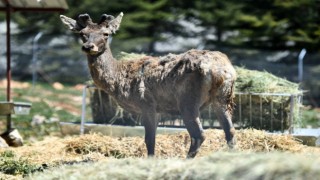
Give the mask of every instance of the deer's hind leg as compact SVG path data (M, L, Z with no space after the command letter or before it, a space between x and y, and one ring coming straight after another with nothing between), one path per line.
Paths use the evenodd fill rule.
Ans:
M216 114L220 124L225 133L225 137L229 148L233 148L236 142L234 137L235 133L235 129L233 126L232 120L233 108L234 104L233 101L233 88L225 88L220 94L214 103L214 108L215 114Z
M217 105L215 108L215 112L219 120L220 125L224 131L225 133L225 138L229 147L230 148L232 149L234 147L235 143L235 137L234 139L235 132L235 128L234 128L231 120L232 118L231 112L224 107L226 106Z
M205 139L202 126L200 120L200 115L199 108L197 107L190 107L187 106L181 109L181 114L185 125L187 129L191 139L191 142L188 154L187 153L187 158L191 158L195 157L201 145Z

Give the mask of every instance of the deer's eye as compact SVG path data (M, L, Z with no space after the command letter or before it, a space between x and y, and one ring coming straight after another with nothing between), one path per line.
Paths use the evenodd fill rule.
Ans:
M85 33L81 32L78 34L82 37L87 37L87 35Z

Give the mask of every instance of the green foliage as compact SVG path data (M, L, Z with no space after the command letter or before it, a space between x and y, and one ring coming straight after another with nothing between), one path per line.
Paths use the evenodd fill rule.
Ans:
M17 175L21 175L26 176L24 175L30 174L37 171L42 171L43 169L41 166L32 164L30 163L25 159L21 158L17 158L13 151L5 151L0 154L0 172L5 173L3 174Z
M301 126L304 127L310 127L315 128L320 127L320 113L318 108L318 110L316 109L304 109L302 112L302 119Z
M124 11L125 15L122 24L122 32L116 37L124 39L144 39L149 45L147 50L151 52L154 51L154 43L162 39L161 33L166 32L171 32L175 30L177 25L174 24L175 16L170 9L170 1L166 0L153 1L143 0L132 1L130 4L133 8L128 11Z
M75 18L82 13L87 13L91 15L92 19L96 22L104 12L115 16L121 12L125 15L117 38L124 39L144 40L139 42L150 44L147 50L154 51L154 43L164 39L163 34L170 33L174 35L197 36L194 34L185 33L188 27L181 27L177 21L181 19L186 19L197 25L205 27L204 31L197 35L203 37L214 34L216 38L212 40L208 40L204 38L205 44L215 44L244 46L257 48L278 49L284 49L291 48L300 49L303 47L309 50L318 50L320 43L320 32L319 21L320 17L319 4L317 0L266 0L246 1L226 0L228 1L210 0L181 1L158 0L137 0L133 1L127 0L108 1L92 0L88 1L68 0L69 9L62 14ZM44 31L50 34L60 34L66 31L59 19L59 13L44 13L22 12L15 12L12 16L14 21L17 22L23 33L32 35L40 31ZM5 19L2 13L0 19Z
M197 0L195 6L194 13L190 16L198 18L203 26L210 27L214 27L217 39L214 43L221 43L228 45L236 45L260 48L277 49L292 48L287 44L290 42L294 44L293 47L298 48L306 47L310 50L318 49L318 47L313 45L320 43L320 37L318 33L319 29L319 15L318 7L316 0L301 0L279 1L281 0L237 1L232 0L224 1L218 1L214 0L208 1ZM226 33L235 30L237 35L226 36ZM222 39L223 35L226 38Z
M243 6L243 4L238 1L231 0L227 1L217 1L213 0L209 1L197 0L199 1L195 1L195 8L191 10L193 11L192 16L200 20L202 26L206 27L209 31L204 34L209 34L210 32L210 28L214 28L215 30L216 40L217 38L216 43L222 43L220 42L224 40L222 38L224 32L228 31L232 31L237 26L239 19L243 13L241 10Z

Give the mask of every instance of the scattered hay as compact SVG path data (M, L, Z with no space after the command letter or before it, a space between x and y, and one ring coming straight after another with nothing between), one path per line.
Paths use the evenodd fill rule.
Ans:
M23 147L15 148L11 148L11 147L3 149L0 149L0 152L7 151L5 150L10 150L14 152L17 158L21 158L28 159L29 162L33 164L37 164L42 165L42 164L53 165L59 164L62 160L67 161L73 161L80 158L78 157L80 156L72 156L72 154L66 153L64 149L65 145L64 140L57 137L48 137L43 140L44 141L39 141L32 144L21 146Z
M85 164L80 164L72 166L63 166L56 169L49 170L42 173L36 173L29 177L31 179L86 179L111 179L172 179L313 179L320 176L320 159L318 155L306 156L301 154L267 153L258 153L254 154L250 153L234 153L218 152L205 157L190 160L182 159L157 159L153 158L145 159L135 159L129 158L120 160L118 159L109 159L95 163Z
M120 158L137 157L146 157L146 149L143 138L139 137L124 137L120 138L116 137L104 136L100 134L89 134L75 137L69 137L64 139L54 138L47 138L43 141L37 142L31 145L27 145L17 148L10 148L0 149L0 152L7 150L13 151L18 158L22 157L26 159L31 163L40 165L53 166L72 163L81 162L95 161L110 157ZM320 150L312 152L307 147L296 141L292 136L286 135L272 135L262 131L250 129L248 130L239 130L236 135L237 141L237 146L235 151L243 152L267 152L280 151L297 153L306 152L320 154ZM185 158L189 147L189 136L186 132L172 135L157 135L156 144L156 157L165 158ZM197 157L207 156L213 152L224 151L228 151L224 138L224 134L222 130L205 130L206 139L201 147Z
M250 129L248 130L239 130L236 135L237 139L238 139L237 144L239 150L245 151L247 150L255 152L262 152L281 151L296 152L300 152L303 150L304 146L293 137L294 136L289 135L271 134L264 131L254 130L255 129Z
M15 157L22 160L27 160L30 164L44 169L67 165L72 165L86 162L87 166L92 166L92 162L108 160L115 158L119 158L123 159L123 163L126 164L131 162L130 158L140 158L134 161L144 162L147 153L143 138L139 137L116 137L104 136L100 134L87 134L81 136L69 137L62 139L55 137L46 138L45 140L21 147L15 148L10 147L0 149L0 153L11 150ZM224 134L222 130L206 130L205 133L207 138L203 144L196 159L203 158L211 159L206 163L219 162L235 162L237 154L249 154L242 161L256 154L262 153L273 154L276 152L280 153L293 154L315 155L319 157L320 152L320 148L309 148L296 141L292 136L286 135L273 135L262 131L251 129L245 130L238 130L236 135L237 141L237 146L232 154L221 154L222 152L229 151L224 140ZM176 165L171 164L177 161L171 159L185 159L189 146L189 135L185 132L183 133L168 135L157 135L156 150L156 157L162 159L168 159L168 161L158 162L151 166L148 164L143 171L153 167L153 172L159 164L165 163L161 166L169 171L163 174L164 179L170 173L187 173L181 172L176 169L171 172L168 168L172 168L184 167L184 163L189 161L178 160ZM114 172L123 172L123 169L116 166L112 168ZM212 159L210 154L216 153L220 153ZM225 159L216 159L221 156L226 156ZM132 171L124 170L130 173L137 170L132 169ZM162 173L161 169L154 173ZM171 174L172 176L176 177L178 174ZM92 172L97 172L96 169L92 169ZM81 169L76 172L83 172ZM198 165L203 167L203 164Z
M116 138L114 137L104 136L100 134L93 134L81 136L71 139L65 141L66 145L66 151L79 154L87 154L91 152L98 152L106 156L110 157L110 156L118 158L129 157L146 157L146 150L143 138L135 137ZM293 136L276 135L272 135L265 132L251 129L247 130L239 130L236 135L237 142L237 146L236 150L240 151L261 152L281 151L300 152L304 146L294 140ZM170 158L174 157L185 158L189 147L190 139L188 134L186 132L172 135L158 135L156 141L156 156L163 158ZM199 152L199 156L204 156L213 152L229 150L226 146L226 142L224 139L224 133L220 130L205 130L206 139Z
M66 144L65 148L66 152L78 154L86 154L93 153L97 152L105 156L110 157L122 158L129 157L142 157L146 151L144 141L141 137L131 137L119 138L107 136L100 134L91 134L89 135L85 135L65 140L65 144Z
M4 174L0 172L0 179L3 180L19 180L24 178L21 176L22 175L16 176L6 174Z

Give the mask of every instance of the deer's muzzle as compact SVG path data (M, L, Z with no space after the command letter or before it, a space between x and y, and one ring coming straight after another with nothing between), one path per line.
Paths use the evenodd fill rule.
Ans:
M93 55L98 53L99 49L98 46L97 46L93 43L85 43L84 45L83 43L82 50L88 54L89 54Z

